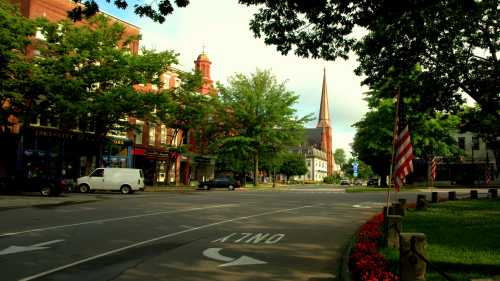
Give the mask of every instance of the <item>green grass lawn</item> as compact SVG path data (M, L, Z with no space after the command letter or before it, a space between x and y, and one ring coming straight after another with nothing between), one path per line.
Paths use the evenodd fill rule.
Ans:
M450 201L434 205L426 211L410 210L403 219L403 232L421 232L426 234L428 244L427 249L427 256L431 262L456 280L468 280L478 278L491 278L500 279L500 200L495 199ZM396 268L399 255L397 251L384 249L382 252ZM427 280L446 280L440 275L428 268Z

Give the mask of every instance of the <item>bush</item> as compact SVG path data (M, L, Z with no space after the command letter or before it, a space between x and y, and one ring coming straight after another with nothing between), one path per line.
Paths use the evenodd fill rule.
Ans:
M326 176L328 177L324 177L323 180L324 183L329 184L339 183L339 178L338 178L335 176Z

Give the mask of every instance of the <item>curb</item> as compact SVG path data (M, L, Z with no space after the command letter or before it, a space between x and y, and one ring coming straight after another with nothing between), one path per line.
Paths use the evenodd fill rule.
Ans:
M350 272L349 269L349 259L352 248L354 245L355 240L355 236L352 236L348 244L346 245L342 256L341 256L338 275L338 280L341 281L352 281L352 277Z

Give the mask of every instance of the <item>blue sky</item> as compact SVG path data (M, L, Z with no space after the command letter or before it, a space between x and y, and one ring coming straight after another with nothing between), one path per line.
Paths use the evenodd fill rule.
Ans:
M207 54L212 62L211 74L213 80L227 83L227 78L237 72L248 74L254 72L256 68L269 69L276 75L279 81L287 81L287 88L300 96L296 109L301 117L312 112L316 118L319 110L323 75L323 68L326 68L334 149L339 148L350 151L350 145L356 130L350 126L361 118L368 109L362 94L368 88L359 86L362 78L355 75L353 71L357 63L354 55L348 60L326 61L300 58L291 54L284 56L277 52L275 46L266 46L261 39L254 38L253 34L247 27L255 9L238 4L236 0L219 0L213 1L193 0L187 8L177 9L161 24L155 23L148 19L138 17L133 12L132 5L140 0L129 0L130 8L124 11L116 8L104 0L97 0L101 10L140 27L142 35L141 46L158 50L173 50L179 53L179 68L188 71L194 69L194 61L204 46ZM317 119L307 124L307 127L315 127Z

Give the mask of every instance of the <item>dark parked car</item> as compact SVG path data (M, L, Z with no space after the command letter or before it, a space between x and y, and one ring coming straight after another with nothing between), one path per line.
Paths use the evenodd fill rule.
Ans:
M56 196L67 190L66 189L66 186L63 180L55 178L47 177L34 177L14 176L6 177L0 178L0 193L8 193L31 192L39 192L43 196Z
M230 190L234 190L234 188L240 187L240 186L239 182L234 180L234 179L227 177L219 177L212 180L201 182L199 183L198 187L201 189L208 190L212 188L220 187L227 188Z
M378 186L378 178L369 178L367 182L367 186Z

